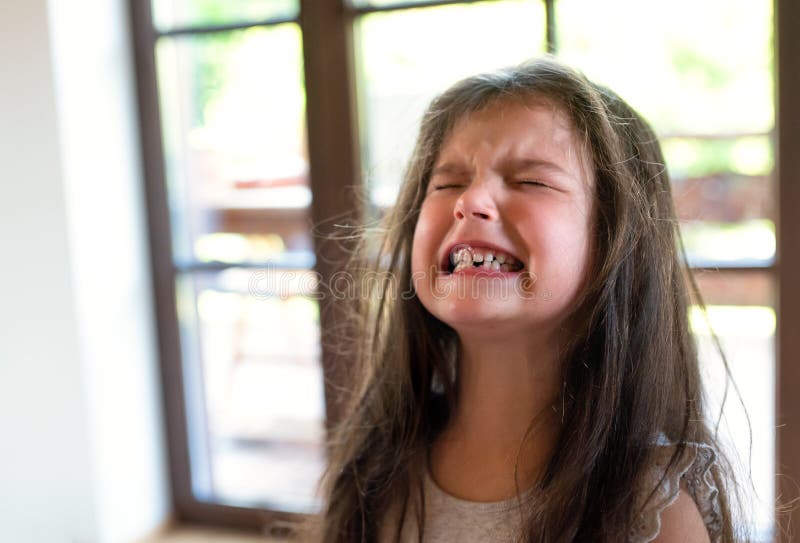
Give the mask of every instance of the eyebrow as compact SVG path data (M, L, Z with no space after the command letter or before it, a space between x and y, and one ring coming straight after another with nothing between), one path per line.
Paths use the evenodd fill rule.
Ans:
M519 158L517 159L511 159L505 162L504 161L504 166L508 169L515 171L523 170L534 167L542 167L553 170L562 174L569 175L569 173L556 163L544 159L534 158Z
M502 162L503 169L515 171L523 170L534 167L544 167L553 170L562 174L569 175L562 167L555 163L544 159L534 158L516 158ZM431 177L444 174L464 174L469 172L469 169L452 162L447 162L434 168L431 173Z
M450 162L434 167L431 173L431 177L438 175L445 174L464 174L469 172L469 169L454 163Z

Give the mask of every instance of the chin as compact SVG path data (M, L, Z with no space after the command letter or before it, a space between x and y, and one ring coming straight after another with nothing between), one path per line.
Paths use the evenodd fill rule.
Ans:
M438 301L437 307L428 310L436 317L458 331L461 328L471 328L491 329L517 322L503 307L487 307L486 302L478 300L467 301L457 300L451 303L444 302L446 306L442 307L442 301Z

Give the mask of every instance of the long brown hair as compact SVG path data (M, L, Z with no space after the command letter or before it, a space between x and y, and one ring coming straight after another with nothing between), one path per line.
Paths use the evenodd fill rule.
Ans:
M596 181L595 268L572 322L574 331L563 358L563 424L555 450L537 486L542 498L528 509L523 539L537 542L624 541L636 513L637 493L659 434L677 444L673 464L689 442L716 443L707 425L697 354L688 323L689 288L702 306L702 299L686 265L665 164L656 136L646 122L616 94L587 80L583 75L548 56L493 73L474 76L458 82L433 101L426 112L397 202L380 228L377 244L364 235L360 252L351 264L359 291L353 317L357 332L353 339L354 382L345 416L330 435L329 465L321 486L326 505L318 534L326 542L374 542L388 509L397 503L416 518L421 536L425 527L421 471L427 449L446 424L457 402L457 377L451 374L458 347L456 332L428 312L413 293L410 260L414 229L434 162L449 131L464 116L504 100L546 100L567 112L592 164ZM720 495L723 542L737 540L730 509L729 474L722 457L712 470Z

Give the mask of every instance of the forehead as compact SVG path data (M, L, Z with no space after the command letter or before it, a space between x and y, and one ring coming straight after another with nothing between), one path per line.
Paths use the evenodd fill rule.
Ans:
M584 147L582 139L564 108L547 99L529 99L525 100L504 100L467 114L458 119L444 140L437 158L436 164L458 160L469 162L500 160L508 157L542 159L558 162L562 166L571 170L581 178L590 179L591 168L588 153Z
M476 111L470 112L460 117L450 130L442 145L442 152L447 148L468 148L483 143L516 145L534 144L555 150L577 147L578 137L571 120L563 108L549 101L539 99L534 101L506 100L494 103Z

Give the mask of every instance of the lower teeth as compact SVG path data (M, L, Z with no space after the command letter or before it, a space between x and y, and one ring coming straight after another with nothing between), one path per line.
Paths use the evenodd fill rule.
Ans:
M471 268L483 269L487 271L499 271L504 272L519 271L515 269L514 270L507 264L500 264L496 262L488 262L471 264L464 262L459 262L452 271L453 273L465 270Z

